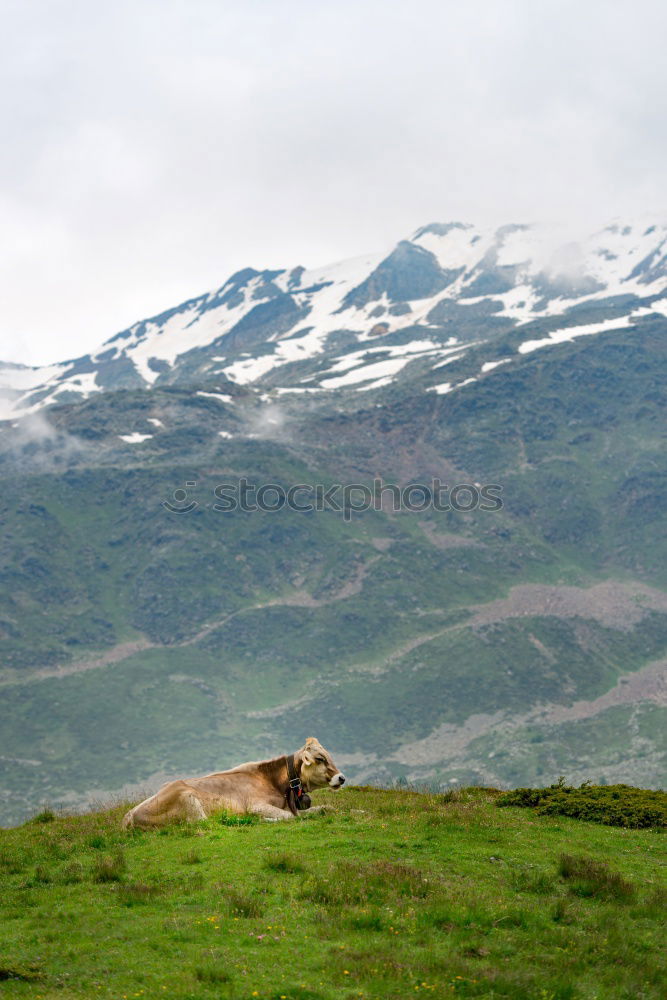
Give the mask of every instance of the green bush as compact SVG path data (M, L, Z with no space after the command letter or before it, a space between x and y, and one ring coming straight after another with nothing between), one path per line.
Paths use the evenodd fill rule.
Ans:
M631 901L635 895L634 886L619 874L610 870L607 864L590 857L562 854L559 861L559 873L564 879L569 881L572 893L584 897L594 897L621 902Z
M121 882L126 869L126 862L124 854L119 848L113 855L100 857L96 861L93 868L93 880L100 883L113 882Z
M147 903L152 901L159 891L158 886L137 882L122 884L117 887L117 898L124 906L132 906L138 903Z
M538 813L544 815L562 815L607 825L631 828L665 828L667 824L667 793L663 791L641 789L626 785L592 785L586 782L579 787L566 786L562 778L557 783L545 788L520 788L504 793L495 801L499 807L514 806L533 808Z
M250 918L257 918L262 916L264 912L264 907L262 903L256 896L229 888L226 893L226 904L230 914L235 917Z
M55 820L56 816L53 810L49 808L45 808L40 812L33 817L32 818L31 822L36 823L49 823Z
M306 870L304 866L299 859L288 853L284 852L273 853L266 859L264 867L268 868L269 870L283 874L303 874Z

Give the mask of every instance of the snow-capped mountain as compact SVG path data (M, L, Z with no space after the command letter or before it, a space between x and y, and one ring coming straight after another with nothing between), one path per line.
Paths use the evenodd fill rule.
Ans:
M419 373L425 389L444 394L505 368L523 354L577 337L635 325L650 314L667 315L667 224L613 224L580 241L565 241L556 227L516 225L487 230L456 222L426 225L386 253L372 254L310 271L302 267L270 271L247 268L231 276L220 288L192 299L114 335L92 354L41 369L0 364L0 392L5 420L56 403L76 401L101 390L199 382L253 384L266 392L319 394L344 387L363 392L387 388L401 375ZM471 350L482 345L489 348L470 365Z

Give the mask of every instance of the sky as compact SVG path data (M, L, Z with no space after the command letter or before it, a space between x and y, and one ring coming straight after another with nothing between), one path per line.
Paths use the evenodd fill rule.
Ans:
M312 267L389 247L427 222L462 220L480 225L563 220L584 232L616 217L667 217L664 173L667 156L667 7L662 0L410 0L114 0L0 0L0 122L4 147L0 163L0 360L39 365L89 352L120 329L216 286L241 267Z

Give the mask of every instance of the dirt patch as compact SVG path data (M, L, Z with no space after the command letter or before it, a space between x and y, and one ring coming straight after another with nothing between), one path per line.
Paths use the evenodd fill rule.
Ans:
M64 677L72 674L105 667L129 658L139 652L152 648L157 645L146 639L139 639L131 641L120 643L100 654L66 664L38 669L28 673L16 670L10 672L5 671L0 683L0 687L41 680L56 677Z
M462 535L451 533L438 533L430 523L426 522L420 522L419 526L430 543L435 547L441 550L445 550L459 548L486 548L484 544L476 539Z
M505 721L506 715L502 710L494 713L481 713L472 715L461 725L446 723L441 724L426 737L402 746L393 757L401 763L411 765L427 765L437 763L454 754L462 752L473 740L495 729Z
M380 537L370 538L371 543L375 549L381 552L385 552L391 547L393 543L393 539Z
M635 626L651 611L667 612L667 594L639 583L625 584L610 581L587 588L533 584L520 585L511 589L508 597L472 607L474 614L469 625L486 625L510 618L548 616L562 618L578 618L594 620L605 626L622 630L628 630Z
M538 715L534 714L530 721L557 723L588 718L615 706L645 701L667 707L667 660L660 660L650 664L635 673L623 676L611 690L595 699L578 701L570 706L554 705L546 708Z
M587 719L616 706L648 702L667 707L667 660L662 659L649 664L637 672L621 677L612 689L595 699L578 701L569 706L553 704L537 705L527 713L511 716L504 711L488 714L481 713L470 716L462 725L442 724L422 739L402 746L393 758L403 764L415 766L433 765L446 760L453 767L469 761L453 759L462 754L471 742L492 732L505 733L531 725L547 725Z

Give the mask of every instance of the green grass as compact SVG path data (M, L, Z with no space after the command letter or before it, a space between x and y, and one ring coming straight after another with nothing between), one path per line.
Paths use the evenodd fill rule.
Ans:
M493 790L470 789L446 795L352 787L334 796L320 795L334 808L284 825L217 817L193 826L173 826L158 832L122 832L119 825L124 806L73 818L45 812L22 827L0 831L0 995L35 1000L101 997L119 999L168 997L177 1000L281 1000L400 998L414 995L559 1000L661 998L665 857L663 837L655 831L618 829L516 808L497 809Z

